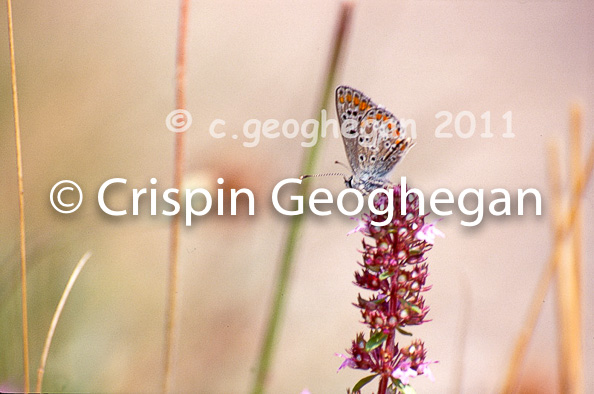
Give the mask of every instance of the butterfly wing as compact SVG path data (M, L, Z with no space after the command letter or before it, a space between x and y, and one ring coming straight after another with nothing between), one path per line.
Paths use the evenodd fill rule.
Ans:
M352 170L356 173L360 165L358 159L359 154L365 152L359 152L361 147L358 142L361 121L362 121L365 113L371 108L377 108L376 104L368 97L361 92L348 86L339 86L336 90L335 99L338 119L344 145L348 160Z
M410 137L406 137L406 133L395 116L384 108L380 108L367 96L355 89L345 86L339 86L336 91L336 107L347 157L354 174L358 178L371 181L370 184L380 184L385 182L384 178L404 156L414 144Z
M406 154L414 144L410 137L406 137L406 130L402 128L399 121L394 115L384 108L373 107L366 111L360 124L359 135L356 140L358 145L357 154L358 167L363 174L369 174L371 178L375 179L385 177Z

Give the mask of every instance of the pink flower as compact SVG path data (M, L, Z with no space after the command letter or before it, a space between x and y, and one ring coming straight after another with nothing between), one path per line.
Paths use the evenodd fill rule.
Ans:
M430 371L429 365L433 363L437 363L439 361L427 361L420 364L417 369L417 372L426 376L430 381L434 382L435 381L434 374L433 376L431 369Z
M402 384L407 385L408 385L409 379L409 378L417 376L417 372L411 368L407 368L403 371L400 367L394 370L392 374L393 377L400 380Z
M427 376L428 379L433 382L435 381L434 375L432 373L429 367L430 366L426 366L423 370L423 375Z
M441 231L435 226L439 220L429 224L425 224L420 228L416 234L416 239L426 242L430 244L434 244L436 236L441 236L439 237L445 238L445 234Z
M357 232L361 232L364 233L368 230L368 226L366 222L353 218L350 219L357 220L358 224L355 228L347 233L347 237L348 236Z
M337 373L342 369L347 367L352 368L356 368L357 365L355 361L351 358L345 355L337 353L335 353L335 355L344 359L343 363L340 366L337 371Z

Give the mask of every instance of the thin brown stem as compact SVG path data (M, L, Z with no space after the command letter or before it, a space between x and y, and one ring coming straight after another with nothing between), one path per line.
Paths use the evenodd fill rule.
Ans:
M174 336L176 328L179 254L179 242L180 225L178 217L174 217L171 223L170 230L169 269L165 336L162 391L166 393L170 392L171 371L174 343ZM176 67L176 109L186 109L185 93L186 71L186 48L189 12L189 0L180 0L180 9L177 44ZM175 153L174 186L177 190L181 190L184 171L184 153L185 133L181 132L175 134ZM179 194L175 194L175 200L179 203Z
M7 0L7 9L9 40L11 79L15 133L15 138L17 162L18 194L19 203L20 243L21 269L21 294L22 316L23 342L24 393L29 392L29 359L27 301L26 255L25 232L23 172L19 117L19 113L17 87L13 29L12 6L11 0Z
M583 163L582 152L582 111L580 106L576 103L571 106L570 131L570 179L573 193L578 189L580 180L578 174ZM582 264L582 236L583 222L581 212L577 212L576 222L574 226L573 244L574 256L576 262L575 267L575 272L578 288L578 293L580 296L580 301L577 306L580 310L577 315L581 318L581 290L582 286L581 282Z
M565 237L555 246L561 252L557 263L556 288L559 355L560 392L575 393L583 393L583 373L581 343L582 337L580 313L580 269L579 258L581 246L580 240L581 234L581 208L577 207L575 222L571 229L571 237ZM580 125L580 110L574 107L571 112L570 143L570 175L571 191L575 191L579 183L579 171L581 167ZM558 216L562 216L563 208L562 204L557 205ZM561 199L559 187L557 200ZM560 220L556 226L560 226Z
M36 392L41 392L44 373L47 359L50 347L56 327L69 294L77 278L84 266L91 256L91 252L89 251L83 255L75 267L69 279L54 313L46 338L38 370L37 377Z

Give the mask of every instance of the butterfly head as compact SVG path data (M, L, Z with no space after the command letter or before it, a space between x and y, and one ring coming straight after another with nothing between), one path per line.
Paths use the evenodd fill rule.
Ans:
M344 180L347 187L348 188L352 188L352 184L353 176L351 175L350 177L346 177L345 175Z
M381 178L375 178L369 174L364 173L362 174L354 174L348 177L345 176L344 180L347 187L355 189L361 191L364 195L369 193L376 189L384 186L390 182L386 180Z
M372 174L363 172L365 173L360 174L354 173L353 175L347 176L341 173L332 173L308 175L303 175L298 178L301 180L314 177L337 176L343 176L344 181L347 188L352 188L360 191L364 195L371 193L375 189L383 187L391 183L387 180L381 177L377 177Z

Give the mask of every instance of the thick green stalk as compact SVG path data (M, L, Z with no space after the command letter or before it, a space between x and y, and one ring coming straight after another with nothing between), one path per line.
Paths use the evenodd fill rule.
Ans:
M300 232L303 221L303 215L292 216L283 252L279 265L272 305L258 363L258 367L252 393L259 394L264 392L267 378L271 365L279 327L282 319L295 255L299 241ZM327 107L333 92L335 76L341 53L348 33L354 4L349 1L341 3L341 10L338 24L334 37L332 51L324 85L319 101L318 124L321 124L321 111ZM303 159L302 166L302 174L310 174L314 172L321 145L322 140L318 139L318 143L309 149ZM302 182L299 188L299 195L306 195L309 190L309 182Z

